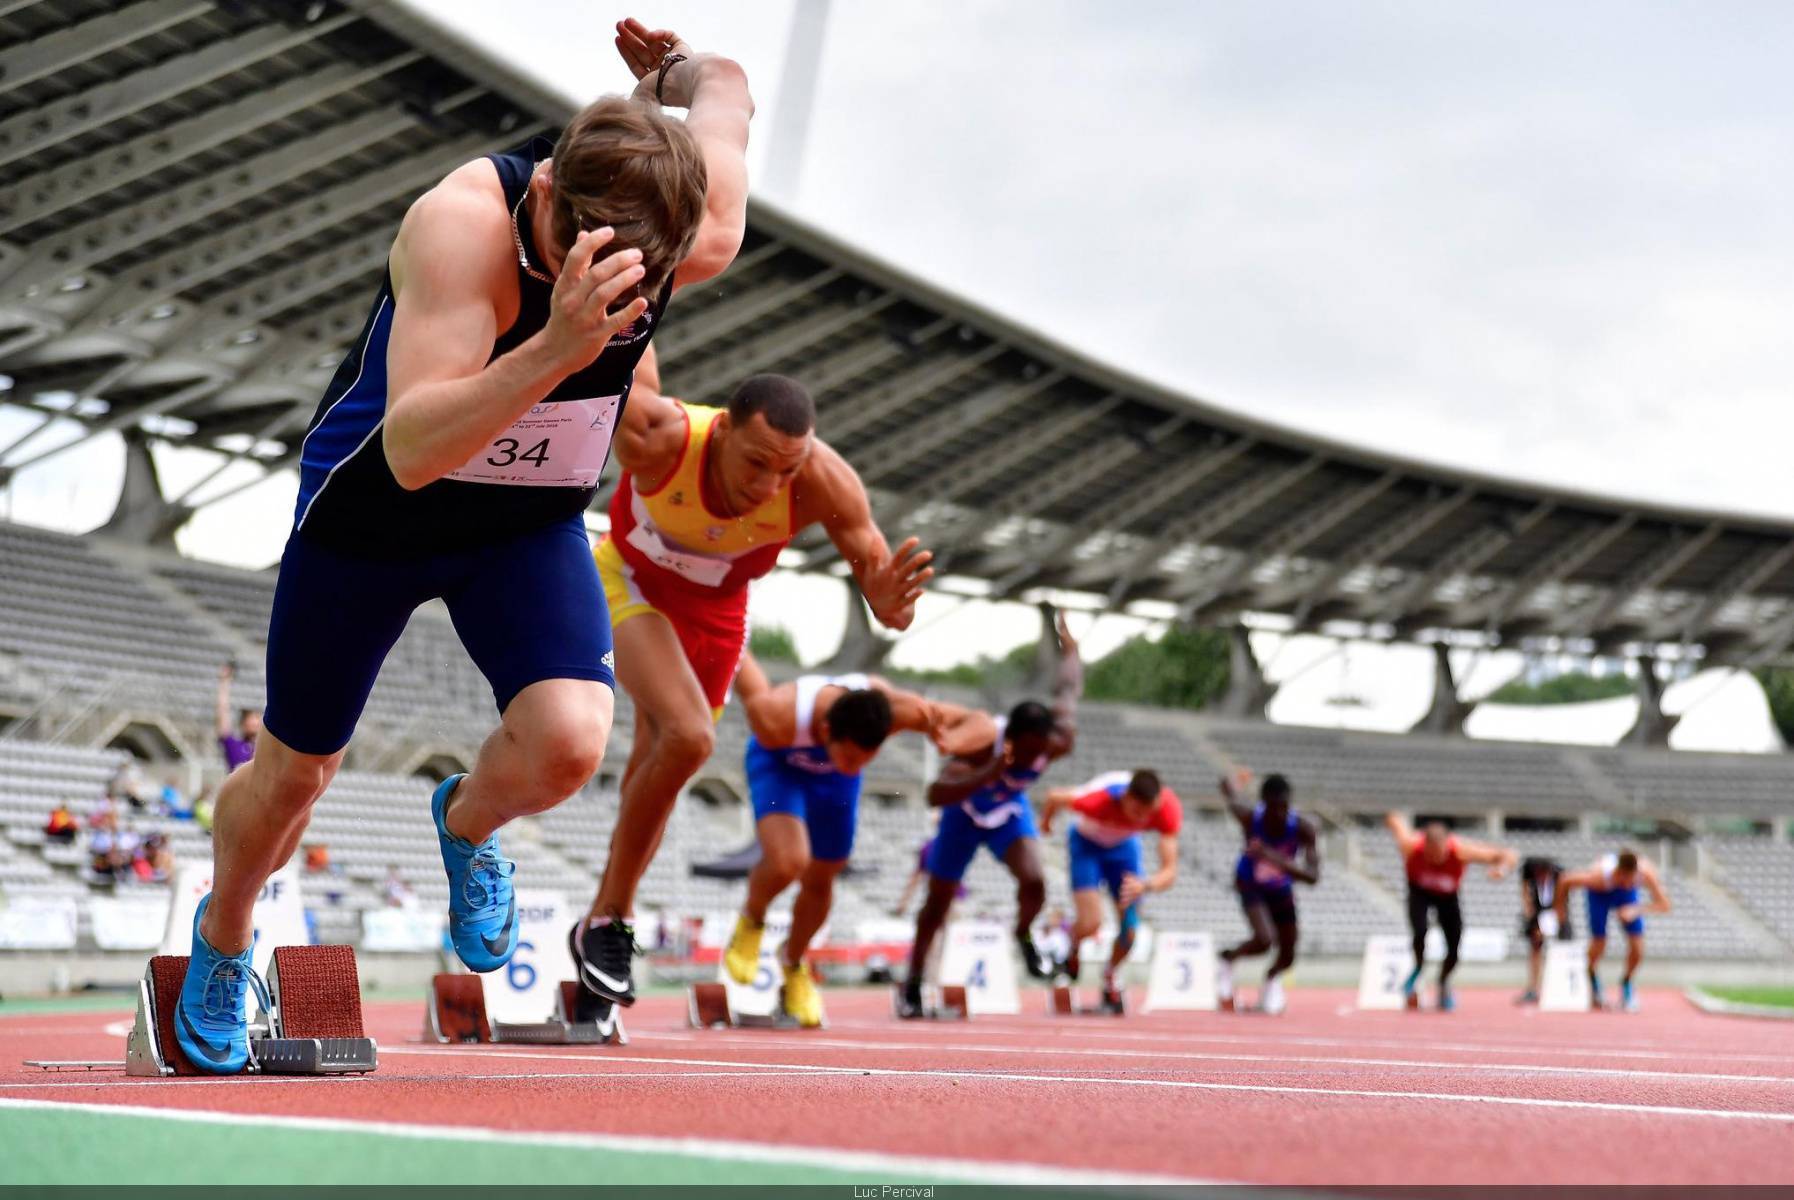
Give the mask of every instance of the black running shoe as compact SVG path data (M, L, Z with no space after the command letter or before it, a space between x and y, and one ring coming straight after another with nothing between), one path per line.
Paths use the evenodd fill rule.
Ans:
M639 950L635 942L632 926L622 920L615 919L594 927L580 922L569 932L569 947L578 969L578 976L582 991L627 1008L635 1002L632 974L632 959Z
M1055 974L1053 967L1035 945L1031 937L1026 934L1018 934L1016 940L1022 955L1026 972L1034 979L1046 981L1053 979Z
M1106 1014L1119 1015L1125 1015L1125 1002L1123 994L1119 987L1110 987L1103 991L1100 1004L1100 1011Z
M923 1002L921 985L919 981L911 981L898 986L894 991L893 1009L895 1017L905 1020L924 1019L928 1015Z

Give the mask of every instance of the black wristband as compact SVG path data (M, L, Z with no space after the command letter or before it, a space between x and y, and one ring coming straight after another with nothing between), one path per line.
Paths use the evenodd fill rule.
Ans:
M669 52L661 61L658 71L656 86L656 99L658 103L664 103L663 96L664 82L667 74L671 67L682 61L686 61L687 56Z

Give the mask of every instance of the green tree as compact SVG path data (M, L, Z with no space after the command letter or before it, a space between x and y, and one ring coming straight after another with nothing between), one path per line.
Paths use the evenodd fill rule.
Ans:
M1771 715L1785 742L1794 745L1794 669L1782 668L1761 668L1756 673L1756 677L1766 693Z
M1230 678L1229 639L1225 631L1172 626L1157 641L1141 635L1130 639L1090 665L1086 675L1086 695L1092 699L1130 702L1165 707L1200 709L1226 690Z
M767 661L798 662L798 656L794 641L788 631L776 624L752 627L749 639L749 649L756 658Z
M1596 676L1578 670L1561 674L1537 684L1531 684L1521 680L1510 681L1487 697L1487 701L1498 704L1535 705L1574 703L1614 698L1634 694L1634 683L1624 674Z

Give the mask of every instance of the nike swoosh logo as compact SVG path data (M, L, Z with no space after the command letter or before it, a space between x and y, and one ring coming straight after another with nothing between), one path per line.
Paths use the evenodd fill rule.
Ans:
M516 904L514 894L510 901L506 917L499 936L496 941L483 935L481 939L488 952L496 956L505 954L509 948L509 943L516 916Z
M597 986L615 992L622 992L628 989L629 983L628 979L620 980L614 979L601 971L589 962L581 962L582 969Z
M230 1059L232 1052L229 1046L217 1050L197 1032L184 1008L177 1008L177 1014L182 1030L190 1040L198 1046L203 1057L214 1063L222 1064Z

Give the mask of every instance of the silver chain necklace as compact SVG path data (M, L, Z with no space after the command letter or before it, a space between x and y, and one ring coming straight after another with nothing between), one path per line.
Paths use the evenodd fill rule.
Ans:
M533 279L552 285L556 282L555 278L536 268L529 261L520 233L519 212L528 197L528 184L511 213L511 225L514 244L517 254L520 268Z

